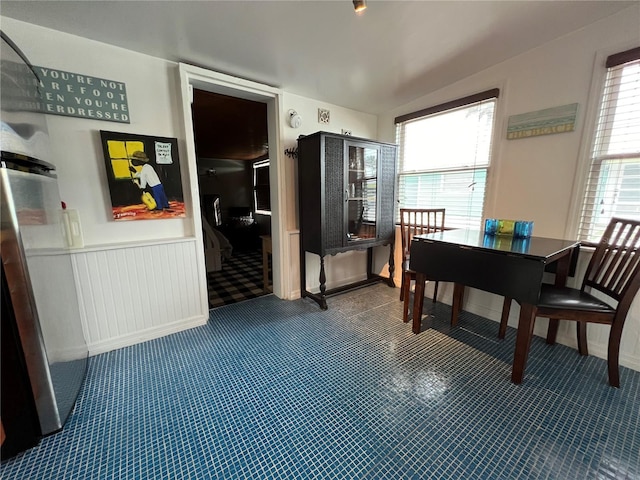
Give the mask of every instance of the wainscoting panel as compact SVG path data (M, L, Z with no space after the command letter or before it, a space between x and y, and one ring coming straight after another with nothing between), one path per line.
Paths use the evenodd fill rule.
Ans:
M85 334L91 355L130 345L206 323L209 311L202 311L201 289L195 240L183 241L159 244L87 249L73 253L72 259L76 277L81 316L84 322Z

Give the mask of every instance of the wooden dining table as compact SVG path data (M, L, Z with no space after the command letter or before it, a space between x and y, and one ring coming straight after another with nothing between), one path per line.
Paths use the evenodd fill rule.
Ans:
M570 272L575 269L579 245L579 241L541 237L515 238L511 236L488 235L479 230L455 229L424 235L416 235L411 242L410 268L416 272L416 285L413 312L412 331L420 334L424 297L425 280L454 282L454 291L452 305L451 324L455 326L462 307L465 285L516 300L521 305L512 370L511 382L518 384L522 382L532 338L535 318L534 314L545 272L555 270L555 285L565 285Z

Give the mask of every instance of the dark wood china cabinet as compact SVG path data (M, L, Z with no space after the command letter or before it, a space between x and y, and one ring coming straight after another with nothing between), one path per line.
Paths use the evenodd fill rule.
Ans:
M393 287L394 260L393 256L394 234L395 181L397 145L325 132L318 132L298 138L298 169L301 283L301 295L315 300L323 310L327 308L326 299L329 295L383 280ZM327 290L324 257L349 251L367 249L367 279ZM305 252L314 253L320 257L319 293L312 293L307 290ZM389 277L383 277L372 272L373 253L371 248L389 244Z

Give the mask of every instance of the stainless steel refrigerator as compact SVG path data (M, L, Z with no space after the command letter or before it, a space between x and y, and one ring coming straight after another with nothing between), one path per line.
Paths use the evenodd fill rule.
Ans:
M86 373L88 351L83 333L73 270L55 168L51 161L45 115L39 111L39 81L31 65L21 51L4 33L0 32L2 40L0 70L1 78L0 93L1 119L0 142L1 158L0 167L1 235L0 250L2 270L2 347L1 422L6 437L2 443L2 459L7 458L38 443L40 438L61 429L72 410Z

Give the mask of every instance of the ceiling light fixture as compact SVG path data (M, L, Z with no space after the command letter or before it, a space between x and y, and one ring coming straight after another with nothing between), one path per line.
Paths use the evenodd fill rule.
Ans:
M367 8L365 0L353 0L353 2L355 13L359 15L363 13L366 8Z

